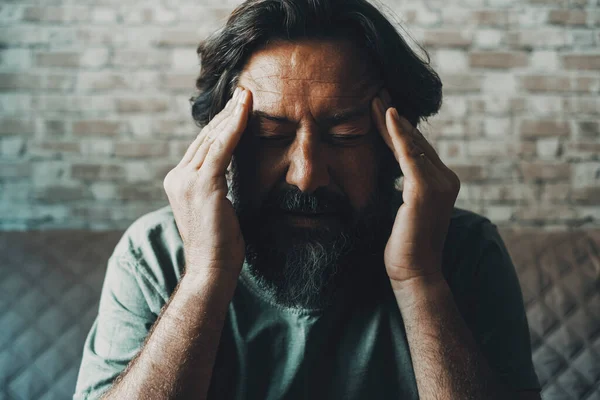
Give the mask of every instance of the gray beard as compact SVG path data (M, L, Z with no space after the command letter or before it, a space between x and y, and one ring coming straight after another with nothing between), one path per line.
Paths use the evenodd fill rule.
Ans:
M243 184L250 180L242 176L234 155L231 167L231 175L229 184L230 198L238 216L246 247L246 264L250 277L264 294L282 307L304 309L323 309L331 304L339 290L361 284L361 294L372 299L380 291L379 286L387 277L383 263L383 252L391 231L395 215L392 201L395 190L395 178L389 174L380 174L377 187L366 207L343 221L341 229L332 229L327 224L316 228L295 227L287 225L274 214L265 214L250 205L248 195L252 189ZM297 198L291 197L290 202L296 202Z

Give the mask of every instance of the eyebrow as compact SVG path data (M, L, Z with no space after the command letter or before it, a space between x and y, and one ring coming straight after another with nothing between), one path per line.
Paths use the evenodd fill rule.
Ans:
M327 125L332 126L346 122L352 119L357 117L361 117L365 115L369 112L368 108L363 106L355 109L348 110L337 112L327 117L319 118L319 122L321 122ZM260 118L272 121L278 123L285 123L289 124L295 122L285 117L273 115L267 113L263 111L256 110L251 114L255 118Z

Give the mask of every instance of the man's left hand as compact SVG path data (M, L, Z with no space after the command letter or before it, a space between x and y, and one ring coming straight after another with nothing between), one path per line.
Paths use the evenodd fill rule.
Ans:
M460 189L460 181L457 175L442 162L432 146L418 129L405 118L400 116L395 108L389 108L390 96L383 88L374 99L372 105L374 120L381 135L399 163L404 179L402 195L403 203L398 210L392 231L384 252L384 261L388 275L394 288L399 287L415 278L441 278L442 252L454 205Z

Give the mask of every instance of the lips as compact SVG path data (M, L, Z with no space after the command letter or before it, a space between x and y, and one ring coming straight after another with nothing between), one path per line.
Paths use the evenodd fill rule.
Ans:
M284 211L285 214L296 216L309 217L314 217L333 216L337 214L329 212L327 213L304 213L300 212Z

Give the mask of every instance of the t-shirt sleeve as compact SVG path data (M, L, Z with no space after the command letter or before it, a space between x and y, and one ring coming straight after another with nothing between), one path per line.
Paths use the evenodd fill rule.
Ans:
M148 299L154 289L148 279L135 268L135 261L133 257L121 254L113 254L108 263L106 274L101 293L98 314L84 344L83 354L73 400L98 399L112 384L114 380L125 368L141 347L152 325L157 317L148 304Z
M520 285L512 259L495 225L488 220L481 225L482 248L474 271L475 317L475 336L488 362L492 368L504 382L515 390L539 389L540 385L533 365L529 329Z

